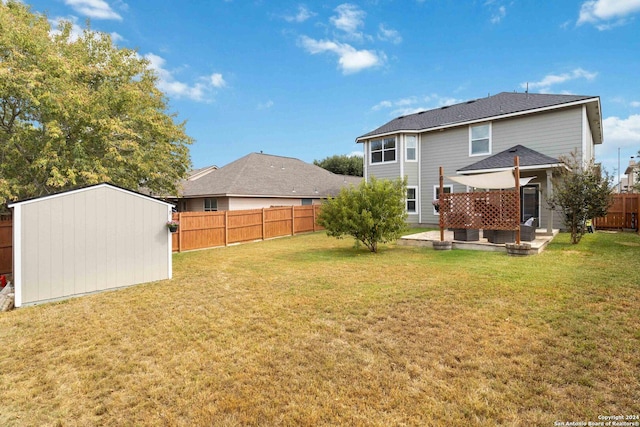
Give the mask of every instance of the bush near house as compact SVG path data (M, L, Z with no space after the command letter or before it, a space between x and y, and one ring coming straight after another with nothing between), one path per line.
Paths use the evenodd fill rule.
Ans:
M343 188L337 197L331 198L324 203L317 222L326 229L329 236L340 238L348 235L362 243L372 252L378 252L378 244L396 240L406 228L406 222L407 215L405 205L407 186L406 180L378 180L372 176L368 182L364 181L356 188Z

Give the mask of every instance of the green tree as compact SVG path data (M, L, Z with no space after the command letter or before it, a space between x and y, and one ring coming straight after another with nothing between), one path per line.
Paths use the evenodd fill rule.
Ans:
M115 47L109 35L85 29L78 38L72 34L72 23L64 22L53 32L45 15L32 13L29 7L16 1L0 3L0 206L10 200L39 196L82 185L109 182L135 190L143 186L155 193L175 193L177 184L190 167L188 145L193 141L185 134L185 123L175 123L175 115L167 113L167 101L163 93L156 88L157 77L149 67L149 63L132 50Z
M336 174L356 176L363 177L363 158L359 156L339 155L335 155L333 156L327 157L321 160L314 160L314 164Z
M578 157L574 151L569 157L560 158L569 169L562 169L553 179L553 195L547 200L551 208L561 212L564 224L571 233L571 240L573 244L579 243L586 230L585 223L589 219L605 216L612 200L611 177L592 161L585 165Z
M379 243L384 243L399 238L406 227L406 222L407 215L405 205L407 186L406 180L397 179L393 181L389 180L378 180L372 176L369 182L364 181L357 187L343 188L337 197L328 199L323 205L317 221L326 229L329 236L342 238L346 235L354 237L357 241L362 243L372 252L377 252Z

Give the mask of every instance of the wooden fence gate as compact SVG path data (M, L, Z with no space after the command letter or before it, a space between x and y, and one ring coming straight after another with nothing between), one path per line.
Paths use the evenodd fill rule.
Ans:
M594 222L596 229L629 229L638 230L640 199L640 194L616 194L606 216L600 218L596 218Z

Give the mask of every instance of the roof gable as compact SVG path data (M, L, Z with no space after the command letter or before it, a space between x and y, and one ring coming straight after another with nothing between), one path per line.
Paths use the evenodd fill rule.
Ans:
M595 143L600 143L602 139L601 128L601 116L599 106L599 98L592 96L517 93L503 92L496 95L472 100L457 104L399 117L372 131L357 138L357 142L370 137L406 131L425 131L463 125L469 123L507 117L552 109L593 102L597 103L597 107L591 111L589 120L599 128L593 131Z
M560 160L543 154L521 145L520 144L477 162L457 170L458 173L472 173L483 172L489 170L494 170L514 168L514 157L519 155L519 165L521 168L549 166L563 164Z

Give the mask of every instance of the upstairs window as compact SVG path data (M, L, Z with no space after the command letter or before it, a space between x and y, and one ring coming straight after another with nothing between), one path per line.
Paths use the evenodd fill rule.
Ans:
M406 153L406 161L417 161L417 137L414 135L409 135L405 137Z
M370 156L372 165L373 164L377 163L396 162L396 141L395 137L376 140L372 140L370 144Z
M470 132L469 155L472 156L486 155L491 154L491 124L483 124L485 125L474 126L470 127Z

